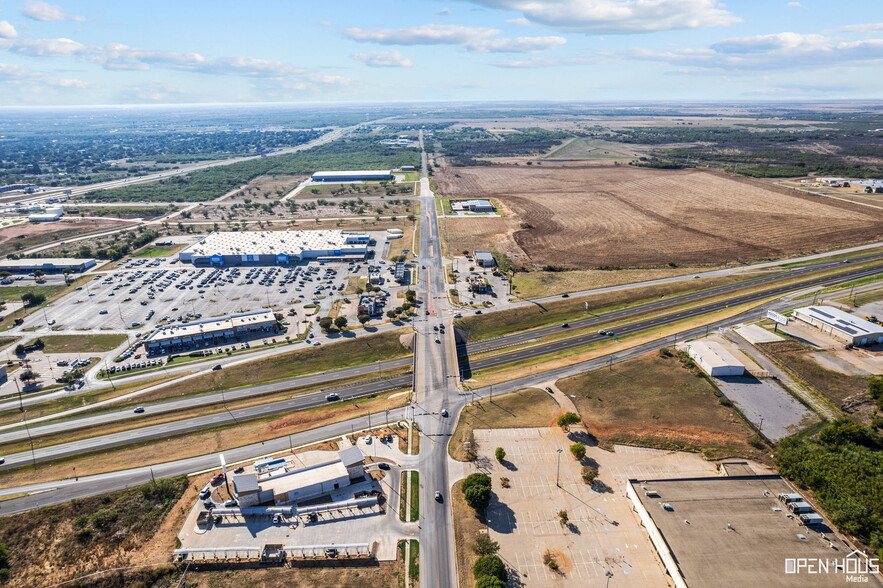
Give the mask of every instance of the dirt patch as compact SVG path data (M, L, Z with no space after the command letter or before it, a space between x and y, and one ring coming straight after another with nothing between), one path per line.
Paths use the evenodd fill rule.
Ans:
M69 218L55 222L41 223L24 223L3 228L0 232L0 256L21 249L26 249L55 240L78 236L106 229L129 225L129 223L114 220L94 219L79 219Z
M487 429L554 426L557 418L563 411L547 392L536 388L528 388L496 397L491 400L477 401L463 409L451 441L448 446L451 457L461 461L466 460L476 449L473 434L474 429ZM470 443L471 448L467 449L464 443Z
M525 256L534 266L566 264L576 268L661 266L669 263L697 265L779 257L813 251L822 243L827 248L879 239L883 232L883 212L845 202L823 200L794 191L704 170L658 170L627 167L565 166L545 163L540 166L442 168L435 175L441 193L450 198L496 198L508 215L493 227L467 219L445 219L450 249L457 250L472 242L511 253L516 259Z

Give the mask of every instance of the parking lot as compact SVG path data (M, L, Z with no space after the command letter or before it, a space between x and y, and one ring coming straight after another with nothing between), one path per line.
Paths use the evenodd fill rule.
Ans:
M296 323L309 317L328 315L335 301L352 295L350 277L367 278L368 265L379 265L383 279L380 287L388 293L401 289L392 278L390 262L371 259L363 261L311 261L289 266L194 267L171 258L135 258L124 261L114 269L97 272L91 280L76 290L27 320L26 327L48 325L55 331L76 330L128 330L148 332L160 325L178 324L264 309L272 309L291 317L291 337L302 331ZM355 323L356 313L354 308L351 322Z
M515 578L514 585L533 586L604 586L610 572L610 586L666 587L670 584L646 534L623 491L628 478L716 476L715 465L693 454L620 446L613 453L588 446L586 460L597 464L600 482L590 487L581 478L581 467L567 451L571 442L559 428L475 430L475 440L480 456L475 463L492 477L494 497L488 510L489 536L501 545L499 554L511 568ZM544 564L543 557L547 551L554 555L559 567L557 573ZM507 454L502 465L493 457L494 447L503 447ZM567 510L570 524L562 527L556 513ZM501 477L509 478L509 488L502 488ZM558 458L560 462L560 488L558 469Z

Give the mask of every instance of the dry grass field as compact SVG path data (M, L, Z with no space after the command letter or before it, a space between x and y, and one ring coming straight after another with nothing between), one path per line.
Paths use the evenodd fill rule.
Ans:
M29 223L19 224L3 228L0 232L0 255L4 255L15 251L16 244L25 249L58 239L80 236L97 231L124 226L132 224L122 221L103 219L82 219L71 217L56 222L44 223Z
M867 242L883 237L883 211L864 206L806 195L799 192L703 170L659 170L621 166L606 167L546 164L537 166L442 168L435 175L441 194L454 198L495 198L502 203L506 216L494 224L488 219L476 224L472 219L446 219L444 225L450 252L483 247L508 252L515 260L541 266L548 264L578 268L716 264L734 261L773 258Z
M749 457L763 462L762 451L750 444L753 432L731 407L723 405L708 380L684 367L677 357L654 353L615 365L612 369L599 369L557 381L558 388L572 399L590 432L606 447L618 443L678 450L701 451L709 460L734 456Z

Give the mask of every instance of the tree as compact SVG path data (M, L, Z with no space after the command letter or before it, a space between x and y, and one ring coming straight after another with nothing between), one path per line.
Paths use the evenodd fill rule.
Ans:
M576 460L580 461L584 458L586 453L586 449L585 445L581 442L575 442L570 447L570 452L572 453Z
M581 475L584 482L588 484L592 484L597 477L599 472L597 467L587 465L582 467Z
M496 554L500 548L499 543L493 540L489 536L481 534L477 537L474 545L473 546L473 551L480 556Z
M558 417L557 424L566 430L569 426L580 422L580 418L576 413L572 412L566 412Z
M319 325L322 330L327 332L332 326L334 321L331 317L322 317L319 321Z
M27 385L35 383L39 376L39 374L30 369L26 369L19 375L19 379Z
M569 515L567 511L566 510L562 510L558 512L558 514L559 524L563 527L567 525L569 522Z
M883 409L883 376L877 375L869 378L868 385L868 391L871 397L876 401L878 408Z
M501 447L497 447L495 450L495 458L496 458L498 462L502 462L505 458L506 454L505 450Z
M34 271L34 276L35 280L40 278L44 276L44 272L43 271L38 269Z
M357 320L363 325L370 321L371 319L370 315L363 313L362 313L357 316Z
M339 316L334 319L334 323L337 328L342 330L346 328L348 324L348 321L346 317L342 316Z
M488 475L481 473L469 474L462 484L462 491L467 504L474 509L483 509L489 504L491 495L491 479Z
M14 353L18 356L22 356L26 354L25 348L23 344L18 344L15 348Z
M43 303L46 299L45 295L28 291L20 296L25 306L36 306Z
M478 558L473 566L473 574L476 580L486 577L495 578L502 582L506 582L508 578L508 574L505 565L498 555L486 555Z
M43 339L37 338L33 343L34 346L39 350L41 350L45 348L45 343L41 340Z
M391 319L395 319L398 315L398 313L394 310L390 310L386 312L386 316Z
M506 583L502 581L495 577L489 576L483 576L477 579L474 585L474 588L506 588Z

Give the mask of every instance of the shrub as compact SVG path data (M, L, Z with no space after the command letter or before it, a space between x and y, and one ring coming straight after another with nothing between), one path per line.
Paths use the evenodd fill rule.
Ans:
M570 447L570 451L574 457L578 460L582 460L585 456L586 452L586 446L581 442L575 442Z
M501 447L497 447L495 450L495 458L496 458L498 462L502 462L505 458L506 454L505 450Z
M489 576L484 576L479 578L474 585L474 588L506 588L506 583L502 581L495 577Z
M558 514L559 524L563 527L567 525L569 522L569 515L567 511L566 510L562 510L558 512Z
M497 553L500 547L498 542L494 541L488 535L479 535L476 540L472 550L479 556L492 555Z
M504 583L507 581L508 575L505 565L498 555L486 555L478 558L473 566L473 571L474 577L478 580L486 576L495 578Z
M599 472L597 467L587 465L582 467L581 475L584 482L588 484L592 484L597 477Z

